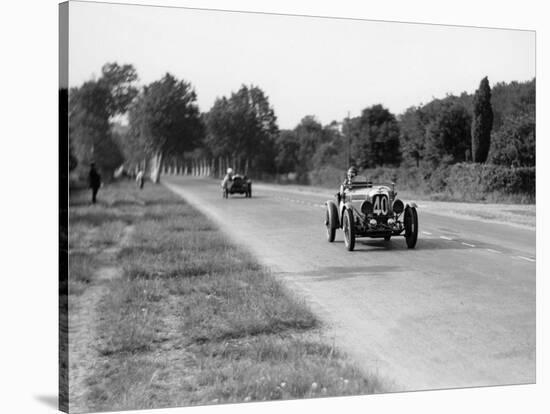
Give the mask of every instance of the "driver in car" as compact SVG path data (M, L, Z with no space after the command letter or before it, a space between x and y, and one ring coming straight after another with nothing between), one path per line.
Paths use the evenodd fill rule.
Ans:
M353 178L357 176L358 172L357 168L354 166L353 166L348 169L345 180L344 181L343 186L348 186L352 184Z
M233 180L233 170L232 168L228 168L225 176L222 182L222 188L225 188L228 183Z
M346 188L351 186L353 179L353 178L357 176L358 172L357 168L355 166L351 166L348 170L345 177L344 181L340 187L340 189L337 195L338 201L339 203L342 198L343 198L344 192Z

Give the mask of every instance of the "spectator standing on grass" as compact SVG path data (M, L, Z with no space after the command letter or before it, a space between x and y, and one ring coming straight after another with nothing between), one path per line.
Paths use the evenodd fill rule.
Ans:
M90 166L89 177L89 186L92 190L92 203L94 204L96 203L96 199L97 193L101 185L101 177L97 170L95 166L95 163L92 162Z
M144 174L142 170L140 169L137 174L136 178L136 182L139 188L142 189L143 189L144 183Z

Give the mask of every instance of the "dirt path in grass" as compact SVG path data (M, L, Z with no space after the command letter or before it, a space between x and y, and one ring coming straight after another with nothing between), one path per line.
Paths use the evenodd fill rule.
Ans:
M127 226L124 230L119 243L100 252L98 261L105 264L95 269L93 281L81 296L69 296L69 412L84 412L89 410L86 404L86 394L90 387L87 380L101 359L96 347L99 338L96 330L99 320L97 309L99 302L108 290L109 282L122 275L122 269L111 264L122 247L127 245L134 229L134 226Z

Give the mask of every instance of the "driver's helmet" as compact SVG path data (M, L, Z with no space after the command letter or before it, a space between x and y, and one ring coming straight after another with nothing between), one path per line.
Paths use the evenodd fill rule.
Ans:
M348 179L350 180L356 176L357 176L358 172L357 168L354 166L353 166L349 168L347 174Z
M233 173L233 169L231 168L227 168L227 175L232 175Z

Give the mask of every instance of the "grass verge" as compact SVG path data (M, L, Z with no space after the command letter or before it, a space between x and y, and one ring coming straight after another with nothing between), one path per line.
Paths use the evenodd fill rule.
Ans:
M88 409L97 411L153 408L213 403L236 402L359 394L381 391L377 378L367 378L360 372L322 336L319 322L302 300L298 299L248 254L235 246L201 214L161 186L149 186L140 192L131 185L122 183L104 189L100 205L92 206L77 201L85 195L75 194L70 219L73 272L70 299L77 302L89 284L100 283L89 276L90 268L97 265L103 249L116 244L122 231L119 226L132 225L134 230L130 238L112 259L103 258L103 264L122 268L122 277L100 282L109 284L105 294L98 302L95 342L97 362L86 380L86 400Z

